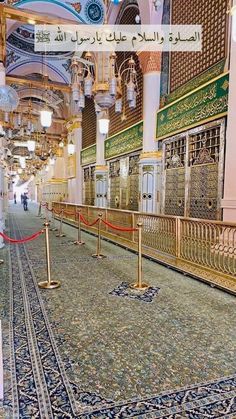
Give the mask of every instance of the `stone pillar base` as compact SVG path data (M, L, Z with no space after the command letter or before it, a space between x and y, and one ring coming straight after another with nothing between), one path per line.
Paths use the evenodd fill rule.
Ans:
M161 150L156 152L145 152L141 154L139 163L140 167L139 188L140 197L139 206L139 212L149 213L160 214L161 210L161 187L162 165L162 154Z
M223 221L227 222L231 222L235 223L236 221L236 199L223 199L221 202L221 206L223 210Z
M108 183L108 166L96 166L95 169L95 206L99 207L103 207L106 208L108 200L107 201Z

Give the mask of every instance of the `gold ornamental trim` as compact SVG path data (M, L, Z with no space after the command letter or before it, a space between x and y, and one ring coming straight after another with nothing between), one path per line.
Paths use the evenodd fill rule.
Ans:
M108 171L108 166L106 165L99 165L95 166L95 172L96 170L103 171Z
M68 132L70 133L76 129L82 128L82 122L80 121L76 121L72 123L69 125L68 123L67 128Z
M54 183L52 184L60 183L58 184L63 183L67 183L67 179L59 178L53 178L49 180L46 184L51 184Z
M161 158L163 153L162 153L161 149L160 151L152 152L143 152L140 156L140 160L150 158Z
M109 91L110 88L108 83L94 83L93 90L96 94L97 91L105 91L103 92Z

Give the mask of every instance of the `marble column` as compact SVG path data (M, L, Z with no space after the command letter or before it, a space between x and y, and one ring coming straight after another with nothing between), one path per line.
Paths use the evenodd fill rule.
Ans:
M96 143L96 155L95 178L95 206L102 207L107 207L107 203L108 181L108 167L105 161L105 146L104 142L106 137L106 135L100 133L99 126L99 120L102 116L102 112L97 115L97 120Z
M161 191L162 161L162 155L161 151L158 151L158 144L156 140L156 115L159 108L160 100L160 88L161 66L161 52L142 52L139 56L140 63L143 73L143 118L144 122L143 131L143 150L140 159L139 192L140 196L139 207L139 211L149 213L160 214L160 205L161 199L160 195Z
M229 86L228 116L226 136L225 168L224 179L224 197L222 201L223 215L223 221L228 222L236 222L236 181L235 183L236 167L235 162L236 144L235 140L236 126L235 110L236 102L236 35L236 15L232 16L233 24L233 29L235 32L235 38L231 37L230 67Z
M82 112L71 118L67 125L68 133L68 141L72 140L73 144L75 145L76 163L76 171L74 179L68 179L68 193L73 196L73 202L77 204L82 204L83 188L83 172L81 164L82 137Z
M76 161L76 184L75 203L78 204L82 204L83 194L83 170L81 164L82 139L82 113L81 113L74 117L73 121L71 134L73 137L73 141L75 145Z

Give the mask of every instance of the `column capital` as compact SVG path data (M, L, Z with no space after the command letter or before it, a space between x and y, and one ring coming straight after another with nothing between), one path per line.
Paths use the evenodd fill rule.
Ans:
M72 116L68 119L66 123L66 127L69 133L73 131L78 128L82 128L82 113L79 114L75 116Z
M138 56L140 64L143 74L146 74L156 72L160 73L161 71L162 56L162 52L160 51L152 52L146 51L142 51Z

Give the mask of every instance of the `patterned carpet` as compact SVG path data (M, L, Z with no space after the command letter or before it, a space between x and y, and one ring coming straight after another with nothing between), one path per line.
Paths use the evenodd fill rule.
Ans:
M91 258L96 243L94 238L84 234L86 245L81 248L72 245L68 238L56 239L52 232L50 240L51 244L53 278L62 280L62 287L57 290L38 290L37 282L46 278L44 236L26 245L9 245L0 253L6 262L0 269L0 295L4 361L4 414L6 419L29 418L158 418L173 419L236 418L235 331L235 298L221 291L212 288L146 260L144 264L145 280L151 283L152 289L144 295L128 290L127 283L134 281L136 273L136 256L110 243L103 243L103 252L109 256L105 261L97 261ZM31 212L25 214L18 205L10 215L8 232L12 237L20 238L30 234L41 228L41 221ZM71 240L74 231L67 226L67 234Z

